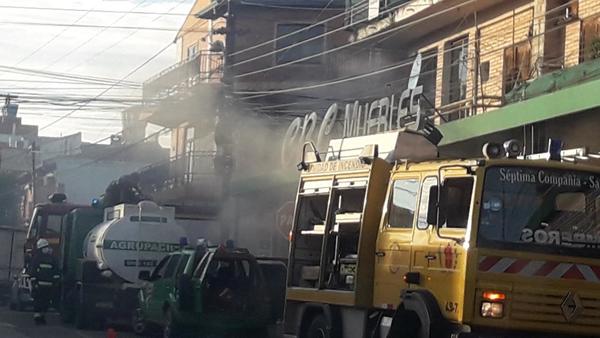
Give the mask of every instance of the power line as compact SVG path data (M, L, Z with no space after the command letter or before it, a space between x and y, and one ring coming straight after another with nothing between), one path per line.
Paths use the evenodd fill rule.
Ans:
M119 14L126 13L134 15L156 15L158 14L168 16L193 16L186 13L164 13L160 12L140 11L127 11L109 10L93 9L95 8L87 9L70 8L60 7L44 7L24 6L4 5L0 5L0 8L13 9L26 10L49 11L77 12L96 13ZM188 0L183 0L182 3L187 1Z
M368 41L389 33L410 27L437 16L442 15L455 10L463 6L473 3L478 0L467 0L461 3L439 11L425 17L413 20L405 24L390 28L389 30L382 31L374 34L361 40L357 40L343 45L291 61L268 67L232 76L235 78L241 78L285 67L294 64L309 60L319 56L325 55ZM331 32L327 32L323 34L303 41L303 43L312 41L326 35ZM383 14L392 11L403 4L401 4L388 9L380 14ZM294 44L295 45L300 45L302 43ZM351 25L347 25L349 28Z
M233 94L242 95L253 95L242 98L246 100L277 94L281 94L324 87L355 80L379 74L403 67L410 67L414 61L413 59L405 59L405 60L371 72L340 78L330 81L317 83L310 85L271 91L237 92ZM480 58L496 52L501 51L513 45L497 47L480 54L467 59L467 60L473 60L477 57ZM530 36L530 39L541 37L556 30L560 30L562 27L558 26L547 30L542 33ZM445 49L442 54L450 53L454 50L462 48L462 46L456 46L456 47ZM421 57L423 61L430 59L439 57L437 53L432 55L425 56ZM425 75L429 73L434 73L438 71L437 68L430 71L419 74L419 76ZM408 76L391 82L405 81L411 78ZM542 14L536 18L547 16L546 15L554 11L554 9ZM469 45L479 42L481 38L469 42ZM282 106L286 106L289 104L282 104L280 105L270 106L270 108Z
M128 15L130 11L132 11L139 7L148 0L143 0L137 4L129 11L124 13L116 19L108 26L97 32L82 43L79 44L74 48L70 50L66 53L60 57L56 59L43 69L47 69L51 67L60 61L66 58L87 44L92 41L103 33L110 27L112 27Z
M348 10L338 14L321 21L302 28L267 41L262 42L247 48L237 51L228 54L229 57L235 56L264 46L270 45L277 41L294 35L311 29L318 26L346 15ZM362 1L354 5L351 9L359 7L363 8L363 5L369 0L362 0Z
M85 75L74 74L54 72L42 70L31 69L0 65L0 69L6 72L32 76L65 80L70 80L76 82L82 82L94 84L104 84L111 85L117 82L116 79L101 77ZM124 81L119 83L122 85L140 87L141 87L141 83L130 81Z
M137 33L140 30L135 30L128 35L116 42L96 53L90 57L76 65L68 69L67 72L74 71L72 70L76 69L92 60L118 45L127 40ZM188 0L182 0L172 7L165 13L158 13L161 14L157 16L150 22L155 22L163 16L168 14L187 1ZM195 25L191 27L192 29Z
M24 57L22 58L14 64L13 63L13 67L15 67L19 65L23 62L31 57L40 51L54 41L69 29L72 26L67 26L61 31L53 36L53 37ZM90 13L90 11L86 11L85 13L75 20L72 24L76 24L84 18Z
M126 80L129 77L145 66L160 55L170 47L171 42L164 47L147 60L142 63L142 64L135 68L127 74L116 83L104 90L95 97L99 98L109 91L115 86L121 82ZM59 122L63 119L71 115L76 112L80 108L77 108L71 112L66 114L62 117L57 119L54 121L44 126L39 129L40 131L45 129Z
M36 22L14 21L0 21L0 24L9 25L39 26L52 27L61 27L84 28L100 28L104 29L125 30L138 30L155 31L174 32L178 32L181 30L167 27L157 27L135 26L111 26L103 25L81 24L67 24L47 22ZM184 32L208 32L205 30L186 29L180 31Z

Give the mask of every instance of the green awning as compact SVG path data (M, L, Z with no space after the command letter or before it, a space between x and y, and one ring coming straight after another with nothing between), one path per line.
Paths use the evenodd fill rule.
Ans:
M508 105L493 111L440 125L439 128L443 135L441 146L447 145L498 132L574 113L583 111L600 106L600 80L594 80L566 88L555 92Z

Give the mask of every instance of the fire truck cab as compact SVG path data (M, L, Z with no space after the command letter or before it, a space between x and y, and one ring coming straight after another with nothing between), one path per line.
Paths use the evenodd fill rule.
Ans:
M326 160L309 163L305 159L298 167L302 169L296 204L289 259L284 333L302 338L361 338L374 337L415 338L451 337L551 337L598 336L600 329L600 167L550 160L517 159L520 147L514 142L486 147L486 158L470 160L438 160L435 145L429 142L426 135L408 131L394 133L332 141Z

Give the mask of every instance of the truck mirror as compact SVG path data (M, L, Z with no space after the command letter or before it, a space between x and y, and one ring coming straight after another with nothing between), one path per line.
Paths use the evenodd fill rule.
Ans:
M141 270L138 275L138 279L144 281L149 281L150 279L150 272L147 270Z

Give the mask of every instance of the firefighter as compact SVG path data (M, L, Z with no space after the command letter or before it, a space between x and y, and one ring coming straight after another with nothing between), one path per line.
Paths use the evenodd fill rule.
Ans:
M31 278L33 303L34 305L34 320L36 324L46 324L45 314L56 294L58 284L60 277L57 260L52 254L52 248L50 248L49 243L46 239L40 238L36 244L36 250L28 267L28 271Z

